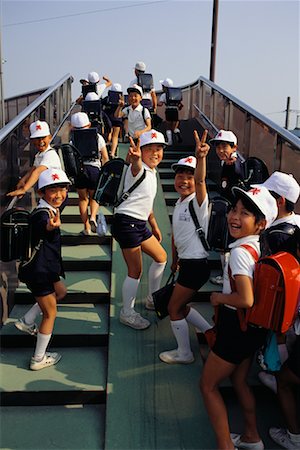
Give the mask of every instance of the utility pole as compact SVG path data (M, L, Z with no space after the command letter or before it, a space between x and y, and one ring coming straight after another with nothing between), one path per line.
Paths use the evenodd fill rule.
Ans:
M215 68L216 56L217 36L218 15L219 0L214 0L213 9L212 31L211 48L210 69L210 77L209 79L214 82L215 80Z
M288 130L289 126L290 110L290 97L287 97L286 115L285 126L286 129Z

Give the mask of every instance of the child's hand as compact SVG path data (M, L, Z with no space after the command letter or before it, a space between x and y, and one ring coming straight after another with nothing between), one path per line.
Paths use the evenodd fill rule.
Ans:
M14 191L12 191L6 194L7 196L12 197L18 196L18 198L20 198L24 196L26 192L24 188L22 187L18 189L17 189Z
M138 131L138 130L134 132L134 138L137 139L141 136L142 132L141 134L141 131Z
M160 230L157 226L153 226L152 228L152 232L154 236L155 236L159 243L163 242L162 241L162 235Z
M101 77L104 78L102 79L108 82L110 82L110 79L106 76Z
M124 96L120 94L119 96L119 100L118 105L122 108L125 104Z
M221 294L217 292L213 292L210 296L210 301L213 307L214 306L217 306L221 303L218 300L220 295Z
M204 130L201 140L200 139L197 131L195 129L194 132L194 137L196 145L195 146L195 156L197 159L206 157L209 151L210 147L209 145L205 143L207 137L208 131L206 130Z
M179 268L179 265L177 260L176 262L172 262L171 267L171 271L172 273L176 273Z
M237 158L237 154L236 152L232 152L229 156L226 152L225 155L226 157L225 164L229 165L233 165L235 162Z
M142 155L140 147L140 140L139 138L136 145L131 137L129 137L130 145L128 153L128 157L131 164L132 162L132 164L137 161L140 160Z
M51 209L50 212L50 217L48 221L46 229L49 231L53 231L55 229L60 227L61 226L60 213L59 209L56 209L56 215Z

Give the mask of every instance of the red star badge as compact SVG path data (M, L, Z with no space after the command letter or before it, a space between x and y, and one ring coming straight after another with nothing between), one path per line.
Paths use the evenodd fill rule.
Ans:
M36 130L41 130L41 125L36 125Z
M157 138L157 133L156 132L152 132L151 137L152 138Z
M58 180L59 180L59 175L57 173L53 173L55 174L52 174L52 177L53 181Z
M190 163L194 162L192 161L194 160L190 157L189 157L185 159L185 162Z
M258 188L254 188L248 191L250 192L254 195L256 195L260 193L261 191L262 190Z

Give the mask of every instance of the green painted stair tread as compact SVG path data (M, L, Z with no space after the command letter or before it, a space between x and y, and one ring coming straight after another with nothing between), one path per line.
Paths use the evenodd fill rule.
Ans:
M110 273L106 271L66 271L66 277L64 282L68 290L68 294L73 293L94 293L109 294L110 278ZM27 286L23 283L20 284L16 291L17 293L28 292Z
M82 261L83 267L86 260L91 261L107 261L111 260L111 250L110 245L105 245L95 244L91 245L87 244L88 245L84 245L62 246L62 257L64 261Z
M63 303L58 305L57 316L55 321L54 334L57 335L73 335L77 336L81 334L84 335L86 334L91 335L107 334L108 330L108 305L98 304L65 304ZM0 336L9 335L21 335L24 334L13 325L19 318L23 317L30 307L29 305L20 305L16 304L13 308L9 317L6 321L0 332ZM38 316L36 322L38 326L41 321L41 316Z
M83 229L83 224L81 223L67 223L62 222L61 228L60 226L62 236L74 235L79 235ZM110 228L110 224L107 224L107 236L111 236ZM96 234L92 233L91 236L97 236ZM89 236L86 236L86 238L89 238Z
M71 206L69 206L67 205L64 209L61 215L63 222L64 215L69 215L78 216L79 214L79 207L75 205ZM101 211L105 216L109 216L112 215L112 211L111 207L101 206Z
M32 407L24 406L14 407L10 406L1 408L1 432L0 445L2 450L14 449L27 450L41 450L74 449L87 450L96 449L100 450L104 449L105 419L105 409L104 405L63 405L61 406L38 406Z
M61 360L54 366L37 371L30 371L29 364L34 349L15 349L13 348L1 350L1 392L9 393L22 392L41 392L80 391L105 391L106 387L106 377L107 355L106 349L101 347L85 348L61 348L57 349L62 356ZM56 352L56 348L49 347L49 351Z

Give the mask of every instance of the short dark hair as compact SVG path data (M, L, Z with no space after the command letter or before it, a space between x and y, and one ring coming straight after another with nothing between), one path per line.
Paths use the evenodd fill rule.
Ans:
M269 191L270 193L276 200L282 197L285 198L285 208L287 213L293 212L295 208L295 204L281 195L273 191Z
M234 195L234 200L233 200L231 209L235 207L239 199L241 201L245 208L255 216L255 223L257 223L261 221L266 219L265 215L260 211L256 205L252 202L250 198L249 198L241 192L239 191L235 191Z

